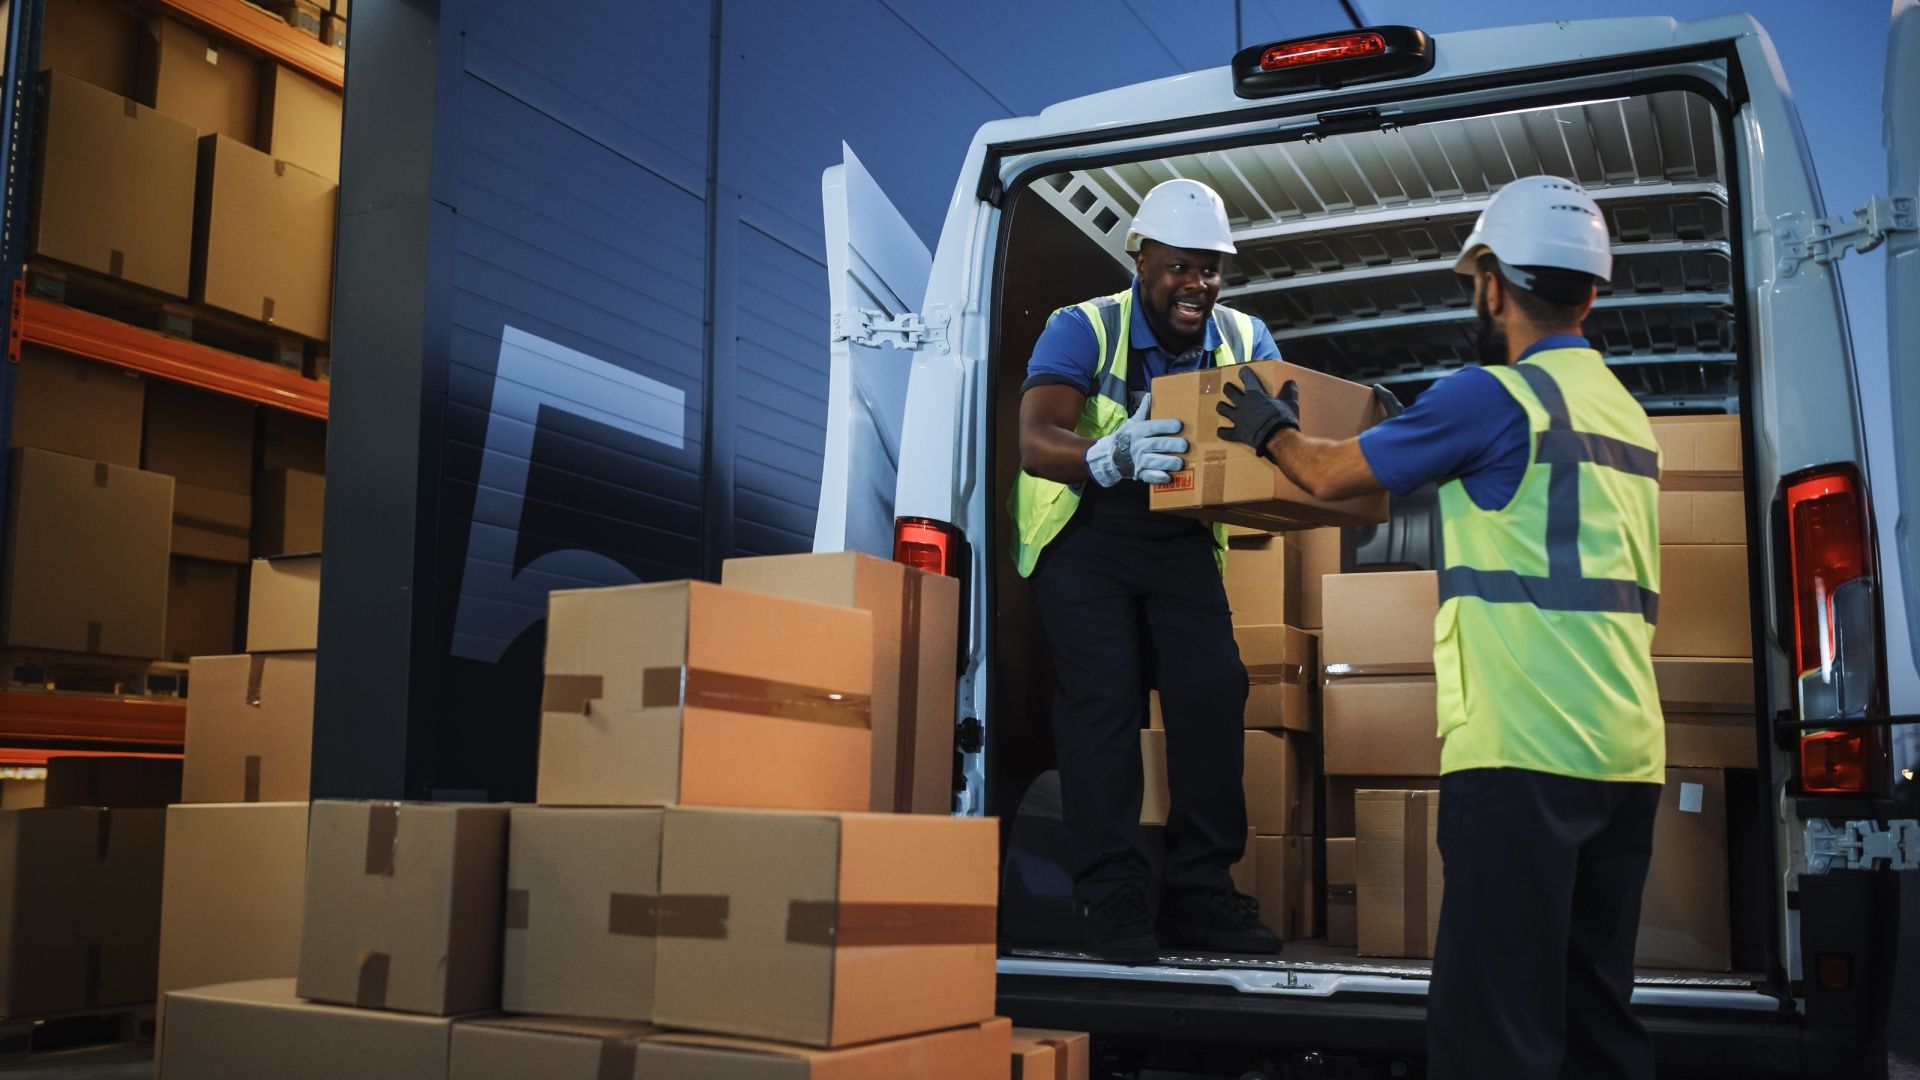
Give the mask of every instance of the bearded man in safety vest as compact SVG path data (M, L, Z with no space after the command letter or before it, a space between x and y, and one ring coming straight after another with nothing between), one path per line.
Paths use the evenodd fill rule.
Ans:
M1035 345L1023 390L1019 422L1021 466L1011 503L1017 571L1029 577L1055 663L1058 690L1053 715L1065 823L1083 850L1074 888L1094 952L1117 963L1157 960L1160 945L1260 953L1277 952L1281 940L1258 920L1256 902L1234 889L1228 869L1243 856L1247 825L1242 785L1243 717L1248 681L1236 647L1221 573L1225 534L1190 520L1150 512L1147 487L1183 468L1179 420L1148 420L1150 379L1164 374L1279 356L1266 325L1217 303L1223 256L1235 252L1224 207L1217 193L1195 180L1178 179L1159 184L1144 197L1127 236L1137 275L1128 289L1056 311ZM1163 895L1155 912L1148 865L1134 845L1144 793L1140 734L1148 685L1158 687L1165 720L1170 794Z
M1645 412L1579 333L1599 283L1611 277L1611 252L1605 220L1591 197L1570 181L1536 175L1503 187L1481 214L1454 268L1472 278L1483 367L1467 367L1436 382L1408 410L1353 439L1327 440L1301 434L1293 384L1272 398L1251 378L1218 408L1232 438L1251 444L1312 495L1330 500L1385 489L1401 495L1438 480L1444 544L1434 645L1442 755L1438 838L1446 887L1428 1000L1430 1078L1653 1078L1653 1054L1645 1029L1629 1008L1638 918L1665 758L1664 728L1650 658L1659 587L1657 492L1659 454Z

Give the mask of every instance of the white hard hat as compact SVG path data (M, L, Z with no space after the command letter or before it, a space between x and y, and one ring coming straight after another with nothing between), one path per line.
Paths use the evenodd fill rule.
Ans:
M1479 256L1488 249L1504 264L1514 267L1547 267L1585 273L1604 280L1611 277L1612 258L1606 221L1594 200L1578 183L1556 177L1541 175L1518 179L1499 190L1479 216L1454 267L1459 274L1474 276Z
M1142 200L1126 238L1126 251L1137 252L1143 239L1152 239L1177 248L1235 253L1224 203L1216 192L1204 183L1184 178L1165 181L1152 188Z

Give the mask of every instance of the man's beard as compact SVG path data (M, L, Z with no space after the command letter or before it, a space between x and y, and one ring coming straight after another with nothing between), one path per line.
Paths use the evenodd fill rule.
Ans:
M1158 344L1167 354L1177 356L1198 344L1204 339L1204 326L1199 334L1183 334L1172 327L1172 311L1175 301L1170 292L1163 304L1157 305L1147 297L1145 305L1149 326L1153 331Z
M1475 308L1477 319L1475 337L1477 354L1482 366L1502 366L1508 362L1508 341L1504 328L1493 319L1483 297L1476 301Z

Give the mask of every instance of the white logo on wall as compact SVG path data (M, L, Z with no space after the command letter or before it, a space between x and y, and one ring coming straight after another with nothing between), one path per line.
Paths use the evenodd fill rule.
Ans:
M514 565L540 408L556 409L679 449L684 449L685 391L510 326L503 330L453 633L452 654L489 663L496 662L522 632L545 616L547 595L551 590L631 583L639 579L626 566L598 553L576 549L547 552L516 571Z

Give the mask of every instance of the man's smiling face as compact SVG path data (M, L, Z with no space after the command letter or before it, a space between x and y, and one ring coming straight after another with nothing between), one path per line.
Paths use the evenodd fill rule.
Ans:
M1145 313L1163 349L1178 354L1200 341L1221 286L1220 266L1223 256L1219 252L1178 248L1147 239L1136 254L1136 266Z

